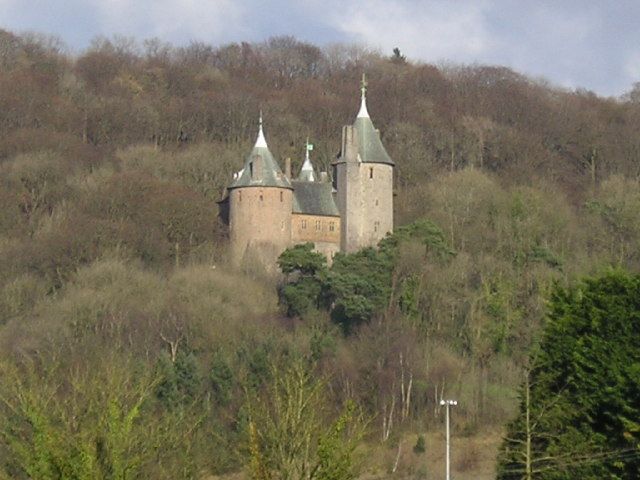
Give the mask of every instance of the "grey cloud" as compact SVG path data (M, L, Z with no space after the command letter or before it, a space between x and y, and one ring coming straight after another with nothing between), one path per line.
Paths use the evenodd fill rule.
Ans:
M12 30L32 30L59 35L77 50L85 48L93 36L119 34L141 38L157 37L176 44L185 44L195 40L217 44L240 40L259 41L275 35L290 35L322 45L335 42L363 42L387 52L398 45L411 59L429 62L445 60L454 62L502 64L533 76L542 76L559 85L588 88L604 95L619 95L640 79L640 30L633 24L640 16L640 2L629 0L612 2L571 0L527 2L516 0L258 0L0 0L0 26Z

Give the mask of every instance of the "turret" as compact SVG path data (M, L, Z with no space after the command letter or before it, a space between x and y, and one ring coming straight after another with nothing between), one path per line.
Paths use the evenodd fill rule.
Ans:
M298 180L310 182L316 181L316 175L312 164L310 158L309 152L313 149L313 145L309 143L307 138L306 147L305 159L301 168L300 175L298 176Z
M260 115L259 129L257 139L251 152L245 161L243 169L235 174L232 184L228 187L229 197L229 219L231 258L234 264L250 267L255 263L272 271L276 270L276 261L279 254L291 244L291 222L293 195L290 181L283 173L268 147L262 125L262 115Z
M361 106L353 125L343 127L341 154L334 163L334 180L336 188L336 203L341 215L341 251L352 252L367 246L374 246L389 232L393 231L393 174L394 162L389 156L381 142L379 133L376 129L369 115L366 102L366 83L364 75L361 86Z

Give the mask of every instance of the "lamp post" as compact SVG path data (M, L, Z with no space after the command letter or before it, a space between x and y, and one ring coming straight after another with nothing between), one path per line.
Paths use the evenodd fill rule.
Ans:
M450 480L450 414L449 410L450 406L457 406L457 400L441 400L440 405L446 407L446 480Z

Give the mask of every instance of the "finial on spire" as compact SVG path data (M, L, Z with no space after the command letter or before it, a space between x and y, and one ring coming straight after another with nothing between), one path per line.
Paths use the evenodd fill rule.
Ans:
M310 156L309 152L313 149L313 144L309 144L309 139L307 136L306 144L306 148L305 159L302 166L299 178L299 180L310 181L312 182L315 181L315 173L312 164L310 160Z
M366 105L366 90L368 83L367 84L365 73L363 73L361 83L361 105L360 110L357 117L363 117L368 118L369 116Z
M263 131L263 125L262 110L260 110L259 119L259 128L258 137L255 144L255 147L267 147L266 139L265 139Z

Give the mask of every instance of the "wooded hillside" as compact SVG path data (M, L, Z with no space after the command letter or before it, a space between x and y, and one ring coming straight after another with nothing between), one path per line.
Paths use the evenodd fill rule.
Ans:
M544 322L546 296L555 282L569 287L578 278L613 265L637 271L640 263L640 96L637 88L621 99L606 99L589 92L562 90L501 67L418 64L346 44L320 48L283 36L258 44L169 46L155 40L97 39L87 51L71 56L55 38L0 32L0 478L123 478L196 478L246 469L259 478L264 469L286 464L290 473L299 467L288 458L317 461L317 478L334 478L327 465L346 465L341 479L358 471L358 448L383 448L378 462L360 467L382 476L397 462L399 473L434 479L438 472L423 468L407 437L441 429L440 397L456 397L455 430L469 436L498 430L514 415L528 353ZM308 296L316 299L297 311L280 304L285 287L255 272L231 272L225 264L226 232L217 218L216 202L256 138L258 110L263 110L267 140L277 159L292 158L295 171L302 162L307 136L314 145L313 158L317 168L326 170L340 148L341 127L352 122L359 104L359 78L367 73L369 111L396 166L396 225L401 228L382 252L368 251L343 258ZM313 399L317 416L284 432L270 430L279 407L266 399L295 397L301 391ZM293 438L307 427L316 435L305 453L269 451L279 438ZM455 459L454 468L471 476L487 452L468 450ZM347 327L324 302L327 287L334 304L360 316ZM354 457L335 459L338 451L352 451Z

